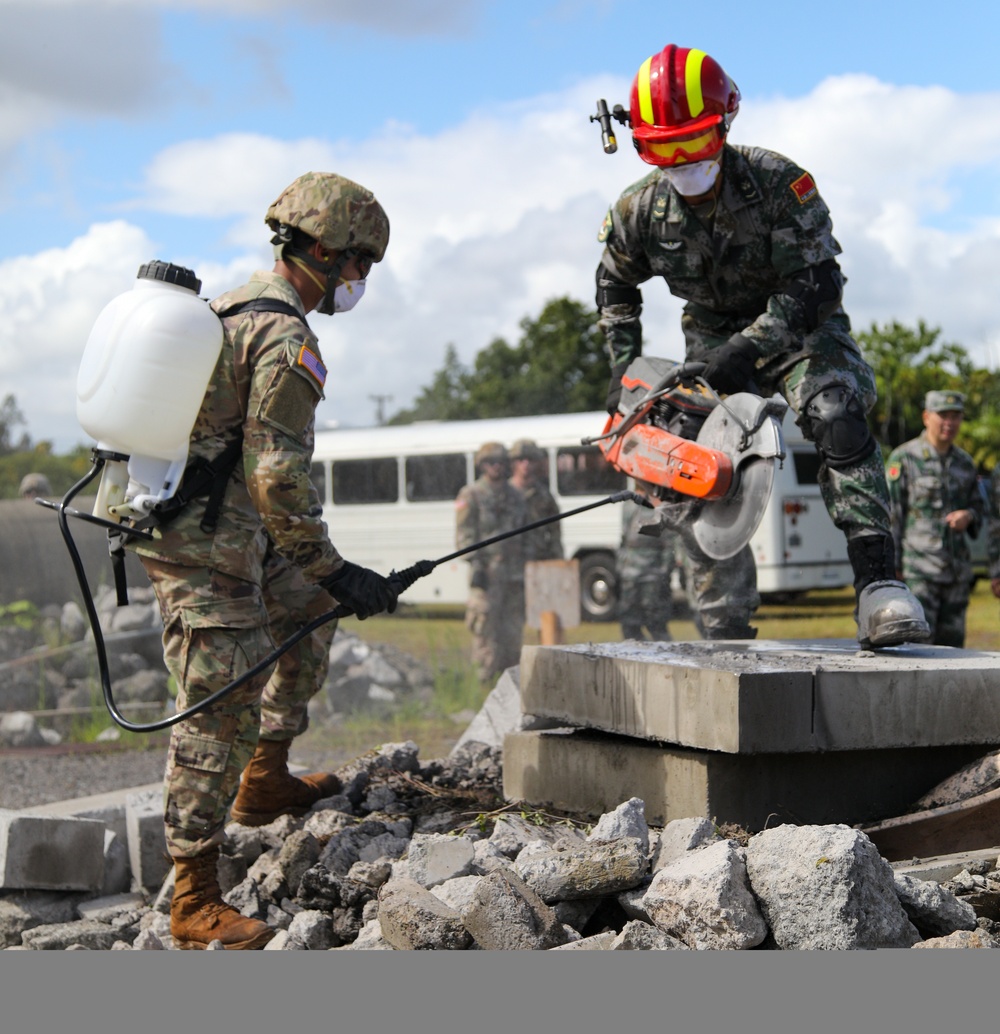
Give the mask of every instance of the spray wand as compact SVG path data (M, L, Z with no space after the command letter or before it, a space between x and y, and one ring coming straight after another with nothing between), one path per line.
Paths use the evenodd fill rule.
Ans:
M116 724L127 731L145 733L163 730L204 711L252 678L273 665L280 656L302 639L327 622L352 615L353 611L343 604L319 616L301 628L256 664L226 686L213 693L197 704L158 721L147 723L133 723L121 713L113 699L105 642L81 557L69 531L67 517L77 517L122 533L122 526L72 508L68 503L93 480L104 466L105 457L95 450L94 464L89 472L67 492L60 503L35 498L36 503L56 510L61 532L68 548L82 592L87 613L94 636L104 701L107 709ZM421 560L400 572L392 571L388 577L399 595L420 578L429 574L438 566L505 539L604 505L631 500L643 506L652 507L651 503L640 494L624 489L605 498L568 511L540 519L518 528L488 538L435 560ZM125 534L150 539L154 537L150 531L129 527Z

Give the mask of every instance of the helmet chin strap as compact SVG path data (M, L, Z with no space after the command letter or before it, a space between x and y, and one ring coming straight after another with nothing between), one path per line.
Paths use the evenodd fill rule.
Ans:
M283 243L282 256L303 270L324 293L316 306L316 311L330 315L334 314L334 293L340 279L340 274L344 267L356 254L355 249L345 249L340 251L336 260L332 262L322 262L304 249L296 247L289 241L282 241L280 233L271 240L273 244ZM313 275L312 269L326 277L325 286Z

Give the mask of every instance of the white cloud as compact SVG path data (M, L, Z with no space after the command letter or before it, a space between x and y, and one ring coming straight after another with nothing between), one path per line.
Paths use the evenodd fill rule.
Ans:
M0 268L0 348L5 382L13 383L33 437L79 442L73 411L73 376L85 333L101 304L131 282L139 263L157 256L196 267L208 296L240 283L251 269L271 264L263 213L283 186L306 169L335 169L374 189L390 216L393 234L385 261L374 270L363 304L347 316L311 316L331 372L319 419L370 424L376 409L369 396L391 394L390 412L408 404L441 365L446 344L454 343L466 363L496 336L517 340L521 318L536 315L547 299L565 294L593 305L593 274L600 257L597 233L608 202L648 170L634 155L623 130L618 155L603 155L597 125L587 122L597 96L614 103L626 96L626 80L605 78L523 103L486 109L430 138L400 126L386 126L374 139L353 141L299 140L232 134L167 147L150 163L127 223L98 226L64 251L12 260ZM995 365L1000 351L1000 318L993 303L995 270L1000 264L1000 213L981 213L960 188L956 173L1000 171L1000 122L996 95L960 96L938 88L895 87L861 75L827 80L803 99L745 100L732 139L782 150L812 172L831 208L848 283L846 302L856 330L893 319L913 324L920 317L965 346L982 365ZM218 226L221 240L183 256L153 255L140 223L145 208ZM643 287L647 353L680 357L679 305L661 281ZM33 401L40 387L63 395L46 411ZM34 369L41 354L51 356L45 377ZM56 277L70 256L75 274ZM15 331L8 315L19 311ZM209 256L232 255L224 264Z

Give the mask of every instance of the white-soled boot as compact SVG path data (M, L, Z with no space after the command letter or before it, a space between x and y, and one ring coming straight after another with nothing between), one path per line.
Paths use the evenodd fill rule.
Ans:
M930 631L922 605L902 581L894 580L880 580L869 583L860 594L857 607L858 641L862 649L877 649L899 645L904 643L923 642L930 638Z

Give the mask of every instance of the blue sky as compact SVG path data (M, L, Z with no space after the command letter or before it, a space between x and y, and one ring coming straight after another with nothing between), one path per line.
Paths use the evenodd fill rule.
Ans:
M319 422L373 423L376 395L390 394L389 412L406 405L439 367L448 343L468 362L497 335L516 340L519 321L559 294L592 304L597 232L609 201L646 170L627 144L606 157L589 116L599 95L624 104L637 65L668 42L706 49L740 85L744 100L731 139L779 149L810 170L831 208L849 282L845 302L857 330L877 321L925 319L988 366L1000 362L1000 316L991 304L1000 253L1000 101L992 70L1000 20L994 4L715 4L700 6L644 2L477 2L473 0L368 0L0 0L0 398L14 393L34 440L51 440L58 451L89 440L75 420L75 371L91 325L106 301L130 287L140 262L164 258L196 268L210 297L271 263L263 212L288 181L311 167L342 172L375 190L393 222L389 253L372 275L362 306L340 317L311 317L331 373ZM678 307L661 283L645 288L647 353L679 356Z

